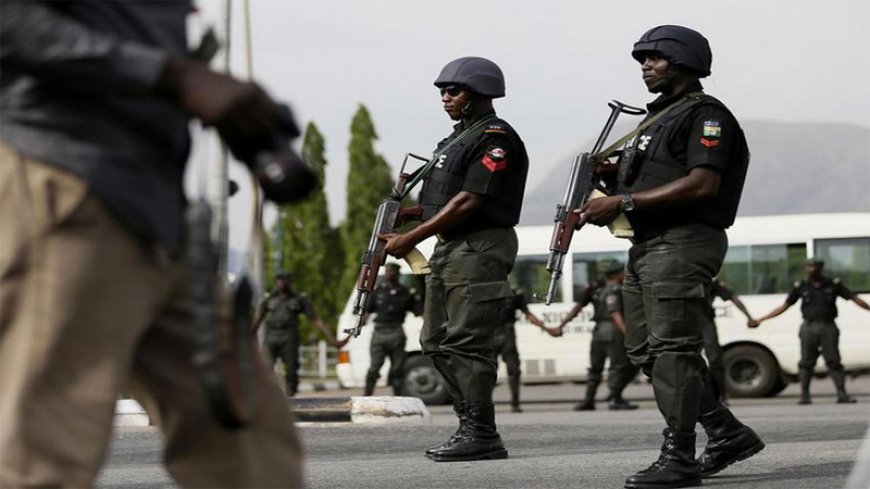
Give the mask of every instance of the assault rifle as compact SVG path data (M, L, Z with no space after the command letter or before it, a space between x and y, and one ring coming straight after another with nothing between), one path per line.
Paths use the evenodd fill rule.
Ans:
M387 257L385 250L386 241L378 236L393 233L408 219L420 218L423 209L417 208L402 209L401 201L406 192L406 185L410 175L404 171L409 158L413 158L427 163L428 159L409 153L404 158L396 184L389 198L384 201L379 205L373 229L368 246L363 255L361 267L356 286L357 293L354 302L353 313L359 317L356 327L344 330L354 337L358 337L370 310L370 297L375 287L380 268L385 264ZM428 263L420 251L415 248L404 258L415 274L421 274L428 273Z
M550 253L546 268L550 275L550 280L545 302L548 305L552 303L561 277L564 258L568 251L574 231L580 229L584 224L579 215L572 211L581 207L593 196L593 192L605 190L602 186L602 174L615 170L616 165L608 162L608 157L617 149L612 146L604 151L600 151L620 113L639 115L646 114L645 110L627 105L615 100L608 103L611 113L592 150L577 156L573 160L569 182L562 201L556 207L555 223L550 245Z

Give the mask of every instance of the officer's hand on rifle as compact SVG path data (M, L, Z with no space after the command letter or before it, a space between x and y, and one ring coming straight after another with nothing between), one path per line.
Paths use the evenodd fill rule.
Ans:
M606 225L612 222L618 217L622 210L622 197L618 196L609 196L590 200L585 203L581 209L575 209L573 212L581 215L581 222L586 222L600 226Z
M386 253L397 258L402 258L404 257L413 250L417 243L406 234L395 233L379 234L378 238L386 241L385 247L384 249Z

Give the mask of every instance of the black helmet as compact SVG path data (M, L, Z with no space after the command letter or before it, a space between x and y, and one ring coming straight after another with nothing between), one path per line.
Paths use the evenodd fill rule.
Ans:
M662 53L671 63L688 69L702 77L710 76L711 71L712 55L708 41L705 37L696 31L682 26L670 25L663 25L651 29L642 35L639 41L634 44L632 55L635 59L642 63L644 53L652 51Z
M813 256L806 261L806 265L812 265L821 267L824 266L824 259L820 256Z
M275 276L275 280L284 280L290 283L293 279L292 274L288 272L284 271L279 271Z
M488 97L497 98L505 96L505 85L503 73L495 63L487 59L478 57L462 57L448 63L441 71L433 85L440 88L451 85L464 85L476 93Z

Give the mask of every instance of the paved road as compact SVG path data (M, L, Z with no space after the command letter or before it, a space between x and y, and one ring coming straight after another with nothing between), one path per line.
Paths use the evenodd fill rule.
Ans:
M619 488L627 475L648 465L657 455L662 425L648 385L632 385L628 395L640 401L641 409L633 412L573 412L568 402L575 402L583 386L569 385L527 387L524 391L526 413L511 414L505 404L498 405L498 422L511 456L507 461L437 464L422 457L423 448L439 442L453 430L456 422L446 406L432 407L432 424L408 426L321 425L299 427L307 450L307 477L310 488L452 488ZM851 392L856 393L860 404L836 405L827 379L814 383L815 403L810 406L797 406L794 385L776 399L734 400L734 412L760 433L769 446L756 457L731 467L717 477L705 481L705 486L721 488L803 488L842 487L852 468L870 422L870 376L850 381ZM173 487L168 476L159 465L160 436L152 428L119 429L114 438L110 460L100 479L98 487L137 488ZM496 399L506 399L506 390L500 386ZM705 439L699 435L699 446Z

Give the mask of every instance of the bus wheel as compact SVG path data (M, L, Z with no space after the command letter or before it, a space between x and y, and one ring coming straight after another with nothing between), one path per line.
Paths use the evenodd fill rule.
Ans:
M422 355L416 355L408 358L406 363L403 384L403 394L420 398L426 405L439 404L444 404L449 398L444 380L430 359Z
M726 383L730 394L735 397L764 397L775 389L780 378L779 366L770 353L763 348L751 345L739 345L725 351L724 356Z

